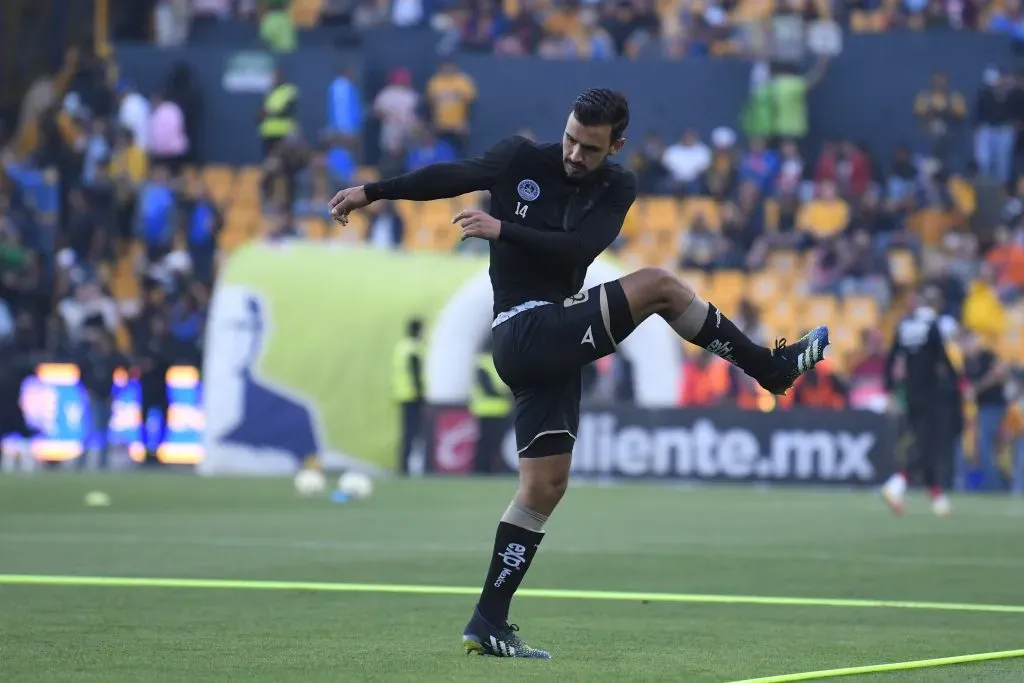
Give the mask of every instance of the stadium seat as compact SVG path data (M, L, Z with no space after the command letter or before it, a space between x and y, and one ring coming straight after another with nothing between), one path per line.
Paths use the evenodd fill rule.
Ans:
M670 197L648 197L640 203L638 218L640 222L638 229L641 233L653 230L664 230L674 232L678 232L683 224L680 214L680 204L677 199Z
M348 224L343 226L337 223L332 221L329 231L329 235L333 238L348 243L358 243L366 241L368 234L370 222L369 218L366 213L360 212L355 212L350 214Z
M261 171L259 167L252 166L242 167L237 176L235 190L232 196L233 203L243 203L257 208L261 205L260 188Z
M948 212L932 208L927 208L915 212L910 218L908 222L910 230L920 236L922 243L928 247L936 247L940 245L945 234L954 224Z
M915 286L918 280L918 270L916 260L913 253L906 249L892 249L888 252L887 259L890 273L893 283L899 286Z
M688 283L693 290L706 300L710 299L710 277L706 272L694 269L682 269L677 271L678 277L684 282Z
M721 270L711 273L707 297L714 302L717 307L724 311L735 313L740 302L744 298L747 281L746 273L736 270Z
M837 327L838 315L838 306L835 297L830 295L814 295L806 298L800 305L800 320L805 321L809 325L827 325L831 328Z
M844 326L857 330L876 328L879 321L879 303L874 297L865 295L846 296L841 309L841 318Z
M702 216L708 227L717 230L721 228L721 213L719 205L714 199L707 197L692 197L684 200L681 206L680 220L684 230L688 230L693 224L698 215Z
M201 177L214 200L221 207L227 206L231 200L234 188L235 176L234 170L227 166L211 165L204 168Z
M323 240L327 238L329 227L326 220L316 217L302 218L298 220L300 231L304 237L311 240Z
M744 296L752 303L759 308L786 295L788 289L777 273L772 270L764 269L750 275L747 279L747 284Z
M772 302L762 309L762 315L765 326L772 336L784 337L794 341L799 335L797 321L802 319L802 315L798 316L798 304L793 298L787 297Z
M355 177L355 183L364 184L374 182L380 179L380 175L379 171L376 167L368 166L362 166L357 169Z

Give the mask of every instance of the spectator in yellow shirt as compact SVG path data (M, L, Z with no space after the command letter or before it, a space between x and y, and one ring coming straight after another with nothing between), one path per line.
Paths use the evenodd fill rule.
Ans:
M800 210L797 217L797 223L798 229L810 237L813 243L817 243L839 235L846 229L850 219L850 212L848 204L837 195L836 183L829 181L824 181L818 184L816 197L804 205Z
M963 307L963 326L976 334L988 345L998 348L998 342L1007 328L1007 312L998 297L995 284L995 274L990 264L983 262L977 278L970 283Z
M464 155L469 132L469 124L471 108L477 97L477 93L473 79L465 73L452 61L444 61L436 72L429 80L427 86L427 98L430 105L434 127L439 137L450 144L460 156Z
M139 189L148 176L148 159L144 150L136 142L130 128L118 127L115 136L115 143L109 166L110 176L114 183L119 236L122 241L129 241L132 237L136 204L135 199Z

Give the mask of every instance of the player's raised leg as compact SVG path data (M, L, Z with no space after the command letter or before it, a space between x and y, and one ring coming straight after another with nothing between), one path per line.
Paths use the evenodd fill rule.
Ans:
M795 343L787 346L785 339L780 339L773 348L765 348L754 343L717 308L704 300L686 283L669 271L658 268L643 268L619 280L626 295L635 324L639 324L652 315L660 315L680 337L715 354L740 368L771 393L783 395L800 375L810 370L824 358L825 349L829 343L827 326L815 327Z

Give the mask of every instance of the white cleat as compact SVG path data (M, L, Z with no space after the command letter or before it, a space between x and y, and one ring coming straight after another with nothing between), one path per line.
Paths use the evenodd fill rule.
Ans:
M902 516L905 514L905 508L906 480L901 474L893 474L881 489L881 496L895 515Z

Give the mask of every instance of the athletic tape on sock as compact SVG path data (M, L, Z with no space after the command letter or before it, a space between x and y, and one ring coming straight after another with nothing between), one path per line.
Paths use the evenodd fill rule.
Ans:
M701 331L704 326L709 310L709 303L705 301L699 296L695 294L693 299L689 305L679 317L669 323L670 327L685 340L692 341Z
M539 533L543 531L543 527L549 517L528 508L518 505L513 501L503 515L501 521L532 531Z

